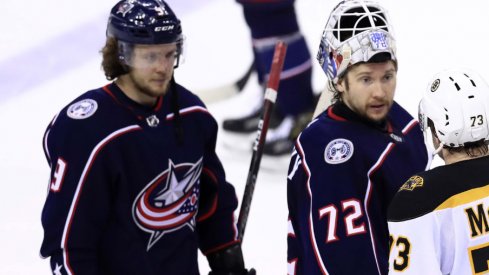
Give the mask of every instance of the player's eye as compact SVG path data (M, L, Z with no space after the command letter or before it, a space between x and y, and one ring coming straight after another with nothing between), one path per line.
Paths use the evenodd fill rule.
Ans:
M384 76L384 79L386 80L390 80L395 76L393 74L388 74Z
M371 82L371 78L369 77L363 77L360 79L362 83L370 83Z
M168 53L167 52L166 57L167 59L171 59L176 58L178 54L177 51L172 51Z
M156 53L148 53L144 55L143 54L143 59L144 59L148 62L152 63L157 61L158 59L158 54Z

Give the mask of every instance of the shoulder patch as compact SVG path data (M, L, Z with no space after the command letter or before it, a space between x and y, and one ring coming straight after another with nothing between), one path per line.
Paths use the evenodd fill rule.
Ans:
M408 191L412 191L416 188L418 187L422 187L424 183L424 179L420 176L416 176L418 175L414 176L413 176L410 178L401 186L400 191L403 190Z
M93 115L96 111L98 107L98 105L96 101L92 99L86 99L79 101L69 106L67 110L67 114L70 118L75 119L85 119Z
M353 144L350 140L344 139L335 139L327 144L324 153L324 158L327 163L332 164L338 164L343 163L349 160L353 154L354 150Z

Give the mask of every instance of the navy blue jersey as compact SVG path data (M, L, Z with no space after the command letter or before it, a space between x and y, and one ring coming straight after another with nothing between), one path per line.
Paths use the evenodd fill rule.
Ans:
M41 251L42 257L51 257L52 270L57 274L199 274L197 262L198 247L205 254L238 242L234 216L237 200L233 186L226 182L224 170L215 152L217 124L200 99L181 86L175 85L177 93L172 89L151 108L137 104L126 96L115 83L87 92L63 109L53 120L46 130L43 142L45 153L51 169L51 179L42 215L44 235ZM174 99L178 99L179 115L178 120L172 110Z
M334 105L317 117L297 138L289 169L288 180L288 197L289 219L288 250L289 274L386 274L388 269L388 243L389 237L386 217L388 205L398 189L412 174L427 169L428 156L421 131L417 122L395 102L384 125L377 125L363 121L343 104Z

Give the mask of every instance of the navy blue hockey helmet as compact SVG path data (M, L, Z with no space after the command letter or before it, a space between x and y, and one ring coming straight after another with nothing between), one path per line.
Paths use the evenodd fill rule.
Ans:
M120 41L135 44L163 44L177 42L177 43L183 40L181 24L179 20L169 6L162 0L121 0L112 9L108 20L107 33L107 37L114 37Z
M183 51L183 43L184 39L180 21L170 7L162 0L121 0L112 9L108 20L107 33L107 37L112 37L117 39L119 48L119 59L124 65L133 66L136 64L131 64L131 56L135 44L151 45L176 43L177 49L174 64L174 68L178 68Z

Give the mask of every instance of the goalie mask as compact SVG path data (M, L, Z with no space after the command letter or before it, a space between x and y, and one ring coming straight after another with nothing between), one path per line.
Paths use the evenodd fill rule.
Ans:
M375 60L374 56L381 53L388 54L388 59L396 60L396 50L392 27L386 10L376 2L367 0L344 0L337 5L330 15L323 32L317 56L319 63L330 81L337 84L338 78L345 73L348 67L360 62L371 62Z
M426 143L430 144L431 129L428 122L431 120L435 129L434 130L441 144L434 154L440 151L443 146L456 148L468 143L476 142L482 140L489 140L489 87L485 81L475 72L467 70L447 70L435 75L431 81L424 95L419 104L419 121L424 134Z
M182 33L181 23L169 6L162 0L122 0L115 5L112 9L109 17L107 29L107 37L113 37L117 39L119 48L119 59L124 65L144 67L145 63L133 64L131 58L135 44L141 45L147 48L154 48L155 50L149 53L147 57L147 66L161 58L174 60L174 68L178 67L183 49L183 43L184 39ZM152 45L168 45L171 44L176 44L176 50L173 56L168 56L168 53L158 54L158 47L152 47Z

